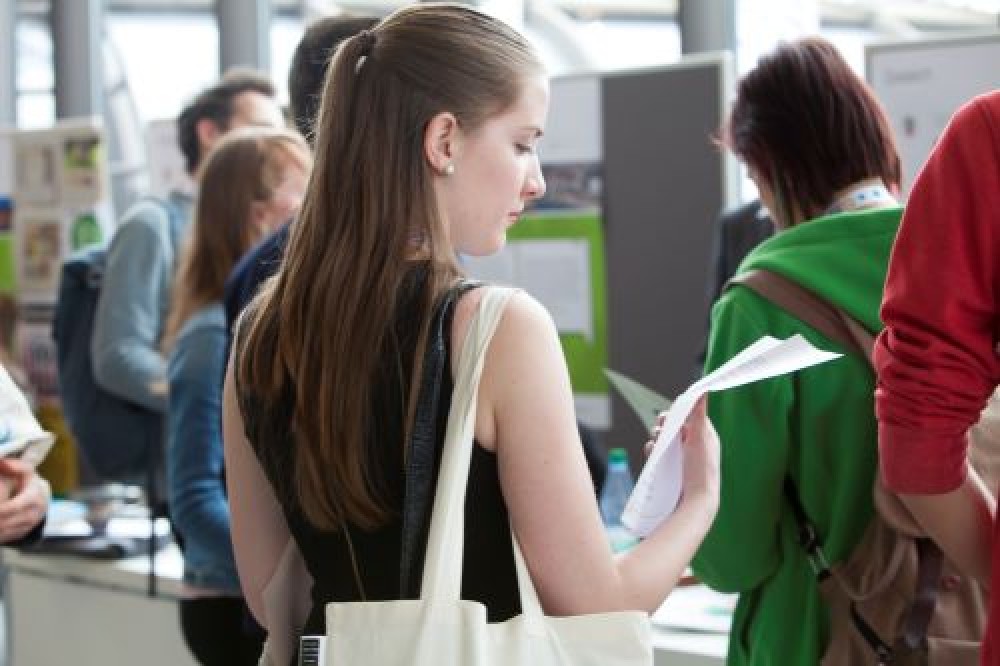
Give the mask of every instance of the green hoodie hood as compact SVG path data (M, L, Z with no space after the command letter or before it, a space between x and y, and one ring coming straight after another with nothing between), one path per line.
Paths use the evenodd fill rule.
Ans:
M896 207L849 212L820 217L779 232L753 250L740 265L737 275L753 269L767 269L780 274L809 289L854 317L874 334L882 328L879 310L891 250L900 222L903 209Z

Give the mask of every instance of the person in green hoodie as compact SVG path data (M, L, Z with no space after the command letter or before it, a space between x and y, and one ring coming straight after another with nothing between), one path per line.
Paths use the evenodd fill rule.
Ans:
M732 627L727 663L731 666L787 666L819 664L829 641L829 614L803 547L798 542L795 518L782 489L786 478L793 480L806 513L818 529L830 563L842 561L859 541L872 516L872 485L876 470L877 430L873 404L874 376L868 363L744 286L732 285L714 305L705 369L709 373L763 335L786 338L799 333L820 348L847 354L841 359L792 374L713 395L708 410L722 442L720 511L692 564L695 574L712 589L740 593ZM890 251L902 213L893 195L899 189L900 161L887 117L871 91L829 42L816 37L779 45L740 81L731 114L720 131L719 142L745 164L776 224L777 234L756 248L741 262L737 275L753 269L768 269L794 281L846 312L874 334L882 328L878 313Z

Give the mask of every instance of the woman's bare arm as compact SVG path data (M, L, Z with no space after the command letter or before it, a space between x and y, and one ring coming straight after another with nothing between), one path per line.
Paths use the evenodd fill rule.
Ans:
M901 499L924 529L959 568L975 578L989 590L990 585L993 545L993 529L996 512L996 500L991 494L977 473L970 467L965 481L956 489L948 493L932 495L900 495Z
M545 310L528 296L518 294L510 302L488 351L480 391L476 431L479 444L497 452L501 485L515 531L544 608L549 614L566 615L622 609L655 610L675 585L709 527L718 504L718 441L701 405L687 425L684 497L677 511L648 538L623 557L613 558L603 527L578 436L569 377L555 327ZM475 291L460 302L455 323L455 340L464 340L464 329L476 304Z
M253 450L245 434L243 419L237 402L231 362L226 375L223 396L223 430L227 491L230 506L232 537L237 567L244 596L251 611L262 627L269 627L262 595L277 568L290 536L281 508Z

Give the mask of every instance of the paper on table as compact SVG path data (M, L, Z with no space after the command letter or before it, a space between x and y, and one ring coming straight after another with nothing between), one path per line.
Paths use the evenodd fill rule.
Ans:
M739 595L718 593L701 584L684 587L676 587L656 612L652 615L651 620L654 626L667 629L724 634L730 632L735 606Z
M639 536L646 537L674 511L680 498L683 454L679 441L680 428L698 400L706 393L724 390L792 372L835 359L842 355L817 349L798 334L786 340L764 337L752 344L713 372L696 382L677 398L667 412L661 431L622 516L623 525Z

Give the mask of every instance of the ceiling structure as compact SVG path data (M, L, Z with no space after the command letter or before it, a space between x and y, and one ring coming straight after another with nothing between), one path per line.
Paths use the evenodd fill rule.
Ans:
M893 38L997 29L1000 16L1000 0L818 0L821 25L824 30L842 30L880 37ZM558 47L561 56L581 70L597 68L588 64L591 52L578 34L590 27L621 21L655 29L677 21L679 0L465 0L468 4L506 8L508 2L517 9L522 7L536 29L544 28L550 46ZM109 127L118 138L119 154L111 155L116 204L121 210L140 187L145 172L145 162L128 157L132 152L145 150L137 113L133 105L123 114L109 113ZM380 15L407 4L411 0L271 0L275 15L288 18L313 17L338 10ZM51 45L26 42L28 48L38 48L37 60L45 63L34 70L42 75L37 81L28 77L17 86L22 100L36 105L18 113L51 121L55 117L52 89ZM152 14L171 15L213 12L215 0L103 0L107 12L122 15L132 14L141 20ZM52 0L15 0L18 17L40 24L47 21ZM120 84L115 90L116 98L132 104L131 90ZM121 110L122 104L109 104L108 108ZM764 0L733 0L747 2L768 2Z
M821 19L825 27L861 28L880 32L880 26L907 26L919 31L940 31L1000 28L1000 0L820 0ZM523 0L527 3L543 3L556 7L569 17L578 20L617 20L652 21L675 20L679 0ZM405 4L407 0L272 0L274 11L282 13L295 13L339 8L362 12L384 13ZM214 0L106 0L108 10L118 12L171 12L210 11ZM17 0L21 15L42 15L47 12L50 0Z

